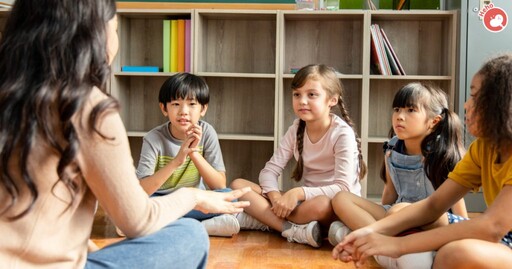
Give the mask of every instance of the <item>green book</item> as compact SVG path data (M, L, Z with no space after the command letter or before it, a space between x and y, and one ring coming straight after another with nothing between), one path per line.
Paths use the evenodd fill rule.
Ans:
M171 43L171 24L170 20L163 20L163 72L170 72L170 59L171 53L170 55Z
M170 58L170 71L173 72L178 72L178 21L176 20L171 20L171 27Z

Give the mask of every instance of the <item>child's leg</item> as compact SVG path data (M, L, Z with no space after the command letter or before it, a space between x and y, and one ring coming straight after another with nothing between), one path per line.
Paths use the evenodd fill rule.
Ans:
M261 195L262 191L260 186L247 180L241 179L237 179L232 182L231 187L234 189L238 189L249 186L253 190L238 199L242 201L250 201L250 206L244 209L244 212L253 217L260 222L268 226L277 231L281 232L282 236L287 238L291 242L295 242L304 244L308 244L314 247L320 247L322 240L318 221L314 221L303 225L299 225L285 220L275 215L271 209L271 203L266 198Z
M329 228L328 235L329 242L334 246L341 242L345 236L353 230L366 226L384 217L386 213L384 207L373 202L360 197L352 193L345 191L341 191L332 199L331 203L335 214L341 221L333 221Z
M284 220L275 215L271 210L271 204L266 198L261 195L262 191L261 187L257 184L253 182L243 179L235 179L231 184L232 189L240 189L248 186L251 187L252 191L239 198L240 201L250 201L250 206L245 208L244 212L277 231L282 232L283 228Z
M326 196L318 196L308 200L304 201L297 206L290 214L287 219L293 223L302 224L308 223L312 221L319 221L323 226L328 227L335 217L331 204L331 199Z
M512 263L512 252L510 248L503 244L474 239L466 239L452 242L445 245L439 249L435 258L433 268L449 268L453 269L460 268L509 268Z
M209 243L208 236L203 227L198 221L186 218L176 220L159 231L140 238L128 239L115 243L95 252L89 253L85 267L86 269L109 268L205 268L208 255Z
M351 229L354 230L368 225L383 218L386 214L386 210L380 205L349 192L345 191L340 191L332 200L332 206L335 213L342 222Z

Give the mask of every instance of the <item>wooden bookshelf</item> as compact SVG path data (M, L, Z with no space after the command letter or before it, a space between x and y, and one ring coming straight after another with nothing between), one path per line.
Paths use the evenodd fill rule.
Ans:
M450 107L454 108L456 76L457 13L450 11L375 11L361 10L315 11L279 10L185 9L167 7L118 9L119 23L120 51L113 64L111 94L121 101L121 115L129 133L134 161L138 161L142 137L145 133L166 120L159 112L157 94L163 81L175 73L120 73L121 65L162 65L162 20L185 17L192 20L192 72L205 78L210 87L211 95L209 109L204 119L213 125L218 132L227 170L228 182L239 176L257 181L259 172L271 156L279 141L295 117L292 110L290 85L293 77L289 69L312 63L325 63L336 68L345 87L345 100L362 141L363 154L369 168L368 177L362 181L364 195L379 198L383 187L379 172L383 156L382 145L391 126L391 103L395 92L404 84L414 81L429 81L441 86L450 98ZM385 31L406 72L407 76L386 76L370 74L370 26L377 22ZM289 179L292 163L284 172L281 185L285 190L296 185Z

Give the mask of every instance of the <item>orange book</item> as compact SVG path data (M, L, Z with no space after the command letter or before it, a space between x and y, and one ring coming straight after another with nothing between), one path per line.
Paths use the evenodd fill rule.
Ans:
M184 72L185 70L185 20L181 19L179 19L177 23L178 23L177 32L177 36L178 40L177 45L177 71L180 72Z

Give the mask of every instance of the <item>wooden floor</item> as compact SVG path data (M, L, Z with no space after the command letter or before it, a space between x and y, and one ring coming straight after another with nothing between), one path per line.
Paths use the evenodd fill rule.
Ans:
M338 268L345 269L356 267L352 264L347 264L331 259L331 253L332 247L327 240L326 240L321 248L317 249L304 245L295 243L291 243L277 233L273 233L257 231L242 231L231 238L215 237L210 237L210 253L208 261L207 268L212 269L236 269L241 268L245 269L278 268L312 268ZM91 238L100 248L124 239L116 235L115 228L108 218L99 210L94 222ZM373 259L362 268L381 268Z

